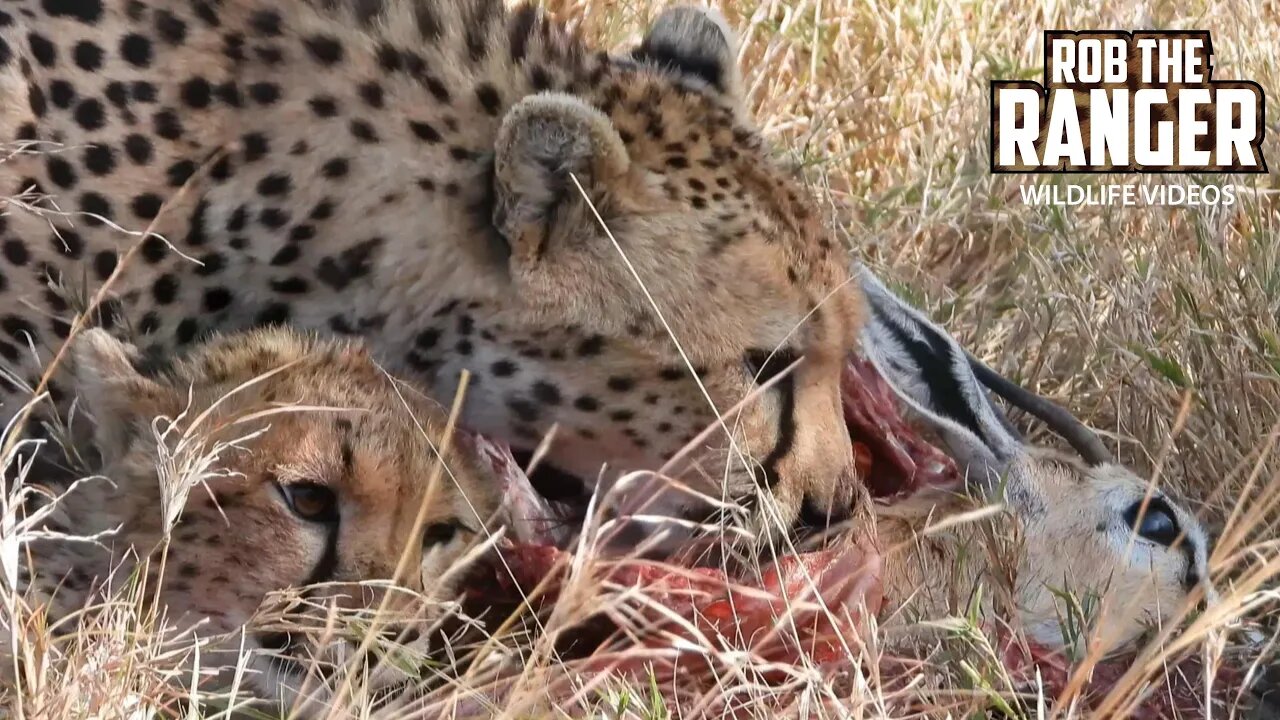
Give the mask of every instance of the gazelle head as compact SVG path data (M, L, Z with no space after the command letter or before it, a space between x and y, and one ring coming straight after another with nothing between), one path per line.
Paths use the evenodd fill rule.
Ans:
M933 431L964 472L968 492L982 500L1001 502L1017 523L1019 543L1013 589L1020 623L1032 639L1051 646L1064 643L1062 592L1100 599L1096 638L1112 649L1133 642L1145 629L1175 617L1199 588L1209 597L1206 533L1191 513L1125 467L1114 462L1099 438L1063 409L1023 389L973 358L946 332L896 296L866 269L859 269L859 279L868 301L869 320L862 334L862 351L915 415ZM1072 446L1078 457L1027 445L988 396L987 390L1040 419Z

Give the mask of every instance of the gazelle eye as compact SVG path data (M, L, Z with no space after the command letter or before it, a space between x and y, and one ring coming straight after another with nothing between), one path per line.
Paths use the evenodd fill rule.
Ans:
M283 484L278 486L286 502L292 511L301 518L310 522L329 523L338 521L339 517L336 495L328 487L310 482Z
M794 351L788 348L779 348L775 350L753 349L747 351L744 356L744 364L757 385L766 383L776 377L799 359L799 355Z
M1158 497L1151 497L1144 512L1141 501L1133 503L1124 513L1124 521L1138 536L1162 546L1171 547L1183 535L1173 509L1165 499Z
M423 531L422 543L424 550L436 545L446 544L452 541L462 527L457 521L444 522L434 523L426 526Z

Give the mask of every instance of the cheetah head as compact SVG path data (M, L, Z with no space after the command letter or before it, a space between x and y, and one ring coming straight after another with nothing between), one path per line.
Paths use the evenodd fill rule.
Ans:
M266 695L292 703L300 686L323 694L326 675L358 655L352 650L369 640L352 629L369 626L368 609L382 608L385 622L372 645L372 658L388 639L420 652L426 650L426 626L440 602L451 600L460 557L480 534L497 506L497 495L467 454L445 450L442 412L384 374L360 346L272 330L215 339L169 367L143 371L134 349L95 329L77 340L75 359L79 396L95 420L95 440L113 489L103 497L68 498L74 523L93 516L110 526L122 523L123 541L113 544L144 556L161 543L165 513L175 518L158 597L170 619L206 638L230 632L226 661L235 662L239 629L248 622L247 644L254 653L248 677ZM404 677L385 663L370 673L371 686ZM331 612L346 620L363 610L358 623L327 623ZM205 667L217 662L219 650L203 654Z
M533 478L540 491L557 497L613 481L630 470L653 471L750 510L756 530L788 526L803 512L845 514L852 506L851 452L838 393L840 371L858 333L862 307L855 287L850 287L844 252L833 247L805 188L774 160L747 116L735 62L734 41L719 19L699 9L677 8L662 14L637 49L601 64L583 90L535 93L514 105L503 118L495 146L494 223L509 249L510 282L519 302L500 321L517 339L475 363L478 429L508 438L527 456L551 435ZM696 503L687 493L645 494L646 513L688 513ZM681 450L684 462L667 462Z

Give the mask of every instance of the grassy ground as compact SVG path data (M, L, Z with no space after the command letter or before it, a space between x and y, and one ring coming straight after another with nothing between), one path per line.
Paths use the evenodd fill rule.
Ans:
M1256 79L1271 99L1264 150L1273 168L1279 166L1280 6L1274 0L1064 2L1024 3L976 0L809 0L756 3L734 0L723 9L745 40L742 54L751 104L780 151L805 170L831 211L833 229L856 253L898 281L978 355L1024 384L1067 405L1105 434L1123 461L1181 493L1222 540L1214 563L1228 590L1274 556L1280 514L1261 500L1275 497L1280 478L1280 453L1273 451L1280 422L1280 174L1238 178L1240 202L1229 208L1036 208L1022 205L1017 188L1027 182L1056 182L1053 177L992 176L988 170L988 81L1038 74L1040 32L1047 28L1180 28L1213 30L1216 77ZM145 635L146 620L122 611L105 620L110 652L84 650L51 691L66 694L67 716L129 716L166 681ZM640 0L554 0L551 7L609 46L630 40L663 3ZM793 716L902 716L868 679L853 679L837 710L812 693L769 713ZM637 717L666 717L679 709L647 689L605 679L587 695L597 711ZM1003 693L941 667L921 682L952 689L951 711L960 717ZM1277 630L1266 588L1244 599L1259 603L1249 625L1265 636ZM1145 182L1222 182L1221 178L1167 177ZM728 688L751 698L758 688L729 679ZM522 713L556 713L532 704L512 703ZM1240 631L1213 640L1238 645ZM526 691L547 676L529 675ZM128 678L110 686L101 677Z

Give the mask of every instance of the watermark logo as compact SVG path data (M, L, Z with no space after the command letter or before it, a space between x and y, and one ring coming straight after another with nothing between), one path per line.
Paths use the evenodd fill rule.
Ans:
M1208 31L1045 31L1044 81L995 81L991 89L991 170L996 173L1216 172L1221 173L1264 173L1268 170L1261 149L1264 131L1264 94L1258 83L1244 80L1212 81L1212 44Z

